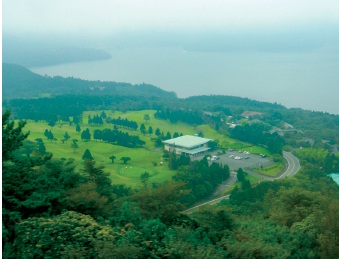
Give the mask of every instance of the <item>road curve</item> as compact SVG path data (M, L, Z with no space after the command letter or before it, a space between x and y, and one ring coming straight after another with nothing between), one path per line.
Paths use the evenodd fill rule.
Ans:
M282 179L282 178L294 176L300 169L300 165L299 161L291 152L287 152L283 151L283 155L285 159L287 162L288 166L285 172L278 177L263 177L265 181L266 180L275 180ZM220 201L225 199L229 199L230 195L226 195L219 198L208 201L188 209L182 212L183 213L190 213L194 211L196 209L200 207L208 204L211 205L220 202Z
M279 179L287 177L294 176L300 169L300 165L299 161L291 152L287 152L283 151L283 155L287 162L288 163L288 167L284 173L275 179Z

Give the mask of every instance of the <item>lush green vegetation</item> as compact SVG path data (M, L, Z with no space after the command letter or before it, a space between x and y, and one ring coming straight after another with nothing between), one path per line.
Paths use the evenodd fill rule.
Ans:
M179 174L176 180L187 180L190 173L202 175L187 183L180 181L168 181L164 183L148 184L149 174L143 174L139 179L142 187L136 189L114 184L107 173L93 160L84 160L81 174L76 173L73 159L58 159L47 152L34 148L29 151L25 140L28 136L22 133L26 123L15 124L9 120L9 113L4 113L3 118L3 159L2 163L3 177L3 201L2 205L3 221L3 258L44 258L48 257L65 258L256 258L337 258L339 251L339 187L327 175L327 168L336 171L339 167L339 158L323 151L301 150L298 154L302 160L302 170L296 177L272 182L263 182L254 187L248 184L248 176L240 168L237 173L241 184L232 191L230 199L213 206L207 206L189 215L179 213L187 207L187 199L199 189L192 189L195 179L208 180L204 175L213 172L219 174L221 167L214 166L212 172L203 160L195 164L196 168L179 167Z

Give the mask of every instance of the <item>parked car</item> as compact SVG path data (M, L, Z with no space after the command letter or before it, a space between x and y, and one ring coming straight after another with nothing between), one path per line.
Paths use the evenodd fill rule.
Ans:
M211 161L215 161L220 159L219 158L218 156L212 156Z

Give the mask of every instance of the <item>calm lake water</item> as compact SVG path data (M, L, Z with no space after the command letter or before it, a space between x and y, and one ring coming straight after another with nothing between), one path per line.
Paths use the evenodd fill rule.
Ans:
M59 75L65 77L71 76L82 79L93 80L125 82L136 84L144 82L155 85L165 90L177 92L178 97L186 97L196 95L208 95L213 94L245 97L259 101L276 102L289 108L293 107L339 114L339 52L333 49L314 52L280 53L268 52L253 53L201 52L188 52L179 48L122 48L109 51L113 58L108 60L74 63L47 67L29 68L35 73L52 76Z

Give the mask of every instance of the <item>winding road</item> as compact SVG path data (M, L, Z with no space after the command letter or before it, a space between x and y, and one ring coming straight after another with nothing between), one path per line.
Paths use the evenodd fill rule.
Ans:
M255 173L256 176L260 176L261 177L265 180L271 181L280 179L293 176L300 170L300 165L299 161L291 152L287 152L283 151L283 156L287 162L287 168L280 176L274 177L263 176L263 175ZM190 213L194 211L196 209L202 206L207 205L211 205L220 202L220 201L225 199L229 199L230 195L226 195L221 197L220 197L203 203L188 209L182 212L183 213ZM222 186L225 187L229 187L236 182L236 173L232 172L229 178ZM215 193L216 194L218 194L218 188Z
M276 178L274 179L279 179L287 177L294 176L300 169L300 164L298 159L290 152L283 152L283 155L286 160L288 164L288 168L286 170L283 174Z

